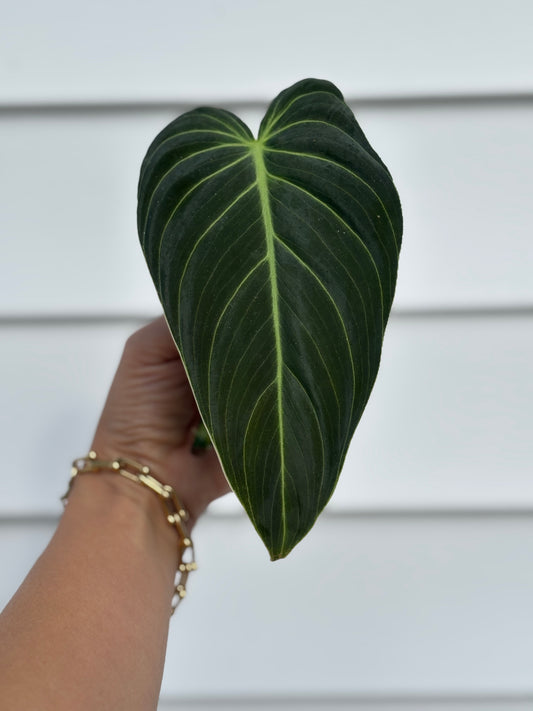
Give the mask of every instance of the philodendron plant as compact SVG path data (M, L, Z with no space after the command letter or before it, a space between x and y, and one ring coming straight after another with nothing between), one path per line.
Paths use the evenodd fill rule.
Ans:
M237 116L222 109L200 108L179 116L154 139L142 165L139 187L138 228L144 254L206 428L230 484L274 560L284 557L306 535L333 493L351 439L369 397L378 371L384 333L394 294L402 229L401 206L390 173L368 142L339 90L329 82L308 78L285 90L273 101L263 119L257 139Z

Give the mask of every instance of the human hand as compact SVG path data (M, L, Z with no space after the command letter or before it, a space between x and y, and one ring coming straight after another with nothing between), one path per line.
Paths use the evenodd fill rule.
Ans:
M164 319L160 317L132 335L127 341L95 434L92 447L102 459L111 459L118 457L130 458L149 466L157 478L173 487L190 514L192 526L198 517L211 501L230 490L215 452L212 448L199 453L192 453L194 431L201 419L183 365Z

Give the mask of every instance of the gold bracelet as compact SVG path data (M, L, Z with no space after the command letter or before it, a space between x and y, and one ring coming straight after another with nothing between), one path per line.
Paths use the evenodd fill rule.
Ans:
M90 451L88 455L75 460L72 464L71 475L67 491L61 498L62 502L66 505L74 482L78 474L82 473L110 471L148 488L160 498L167 522L176 529L179 538L178 551L178 565L171 607L171 617L178 605L186 595L186 583L190 572L198 568L194 558L194 547L186 526L189 516L172 487L159 481L151 475L149 467L125 458L117 458L110 461L98 460L96 452Z

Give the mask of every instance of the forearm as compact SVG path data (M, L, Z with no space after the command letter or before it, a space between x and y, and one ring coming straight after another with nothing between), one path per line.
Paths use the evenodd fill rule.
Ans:
M84 474L78 477L55 535L19 590L0 618L0 687L2 691L1 708L19 711L35 708L40 711L147 710L156 708L163 670L170 610L177 556L177 534L166 522L156 496L133 483L117 476Z

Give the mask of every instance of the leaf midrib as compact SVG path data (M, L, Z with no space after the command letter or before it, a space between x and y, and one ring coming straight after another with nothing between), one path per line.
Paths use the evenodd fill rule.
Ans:
M275 250L275 242L276 236L273 224L268 187L268 176L264 161L263 141L259 138L250 143L250 149L254 164L265 232L266 256L270 279L274 336L275 340L276 364L276 375L275 380L277 391L277 402L279 437L280 459L280 476L282 539L281 549L284 549L286 537L285 464L284 449L283 394L283 354L281 332L278 283Z

